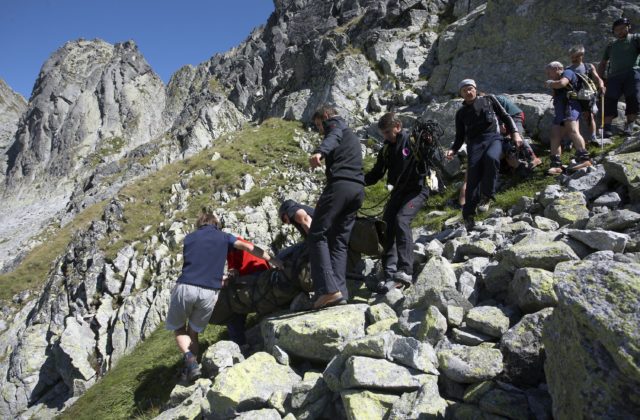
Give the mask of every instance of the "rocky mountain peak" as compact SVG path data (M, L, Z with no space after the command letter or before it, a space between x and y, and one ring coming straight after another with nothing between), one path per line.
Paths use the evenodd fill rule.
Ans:
M67 43L53 54L44 64L37 79L28 107L18 128L15 141L9 151L7 184L11 188L22 187L36 180L45 178L56 180L55 184L45 186L64 185L65 177L74 175L103 161L117 158L127 151L149 141L162 132L165 127L161 116L165 102L164 84L148 64L132 40L114 45L101 40L80 40Z

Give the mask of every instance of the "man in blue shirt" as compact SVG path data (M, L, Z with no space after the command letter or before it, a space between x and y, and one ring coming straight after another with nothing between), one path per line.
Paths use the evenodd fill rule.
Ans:
M196 380L200 375L200 368L197 362L198 348L198 334L204 330L209 321L220 290L223 286L223 274L228 251L234 249L246 251L276 266L282 266L270 254L248 242L239 241L236 236L220 231L218 219L214 214L204 212L197 220L197 230L187 235L184 240L183 263L182 273L172 291L171 298L166 320L166 329L174 331L176 342L183 356L185 366L184 375L187 380Z
M575 163L569 169L577 169L591 165L590 157L585 147L585 142L579 131L578 121L582 110L577 99L572 96L579 85L578 78L572 70L564 69L562 63L555 61L548 64L545 69L547 78L546 86L553 89L554 118L551 132L550 147L551 161L548 173L552 175L560 175L564 169L561 160L561 140L566 137L571 140L576 150Z
M310 228L314 213L314 209L312 207L302 204L290 199L286 199L281 205L278 212L280 218L283 223L293 225L299 232L303 238L306 238Z

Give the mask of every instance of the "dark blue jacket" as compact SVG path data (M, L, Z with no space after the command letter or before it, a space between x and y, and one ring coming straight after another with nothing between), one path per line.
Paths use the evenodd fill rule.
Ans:
M232 248L237 238L234 236L223 232L214 226L210 225L203 225L195 231L187 235L184 241L183 264L182 273L177 282L201 287L209 289L220 289L222 286L222 279L228 251Z
M383 148L379 151L375 165L365 176L365 185L372 185L378 182L387 172L387 183L396 187L402 187L404 192L412 192L424 186L424 181L427 171L425 162L419 162L413 154L410 143L410 133L404 129L396 136L396 142L392 143L385 140Z
M364 184L364 178L362 168L362 153L359 139L347 125L345 121L339 116L335 116L323 121L325 135L323 140L313 153L322 153L325 161L325 172L328 182L340 180L348 180Z

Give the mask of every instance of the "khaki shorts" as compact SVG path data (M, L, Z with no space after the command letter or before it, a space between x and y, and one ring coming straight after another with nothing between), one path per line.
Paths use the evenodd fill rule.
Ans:
M173 330L184 328L187 322L191 330L200 333L204 330L209 321L219 294L219 290L208 289L188 284L177 283L172 290L169 309L167 314L166 323L166 329Z

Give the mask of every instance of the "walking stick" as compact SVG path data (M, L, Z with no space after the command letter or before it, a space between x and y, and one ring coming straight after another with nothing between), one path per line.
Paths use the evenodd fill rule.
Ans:
M601 91L600 95L601 97L601 125L600 129L601 141L601 152L603 151L604 139L604 95Z

